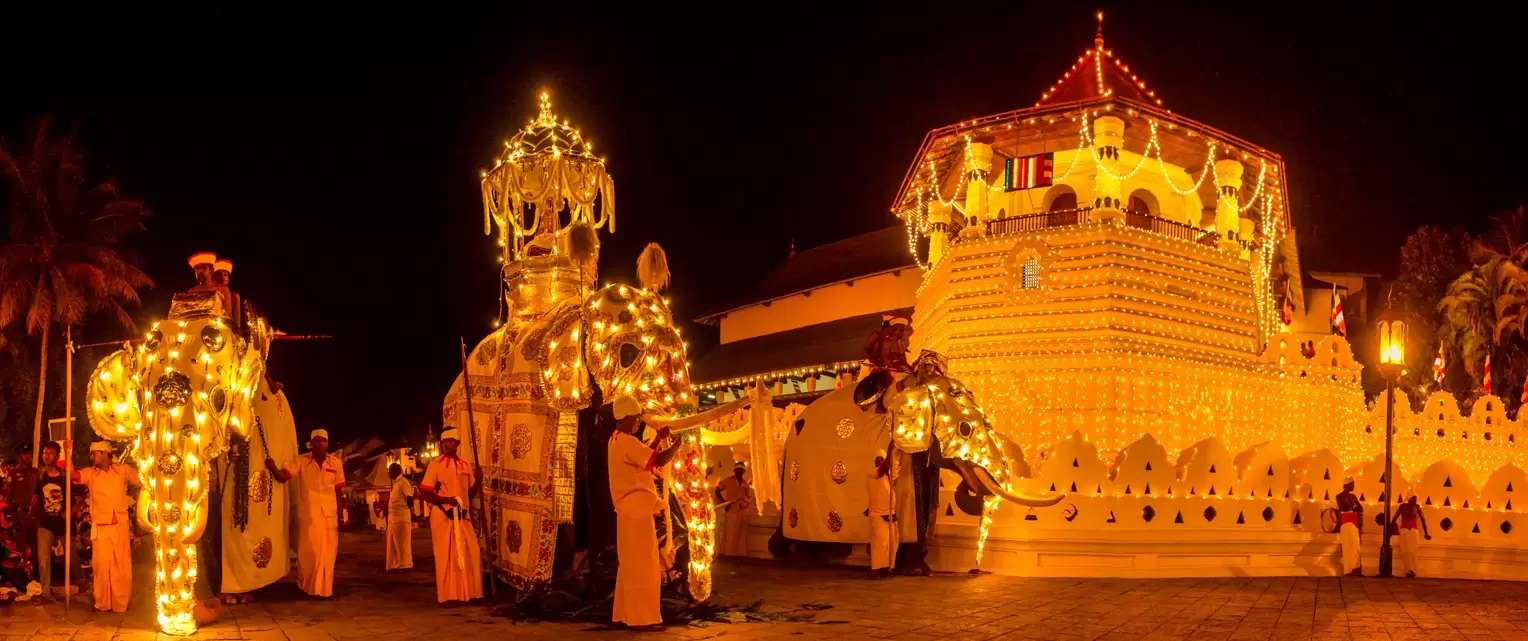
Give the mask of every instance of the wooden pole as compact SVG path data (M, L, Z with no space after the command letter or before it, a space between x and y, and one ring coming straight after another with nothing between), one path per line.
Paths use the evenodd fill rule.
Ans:
M60 445L60 454L65 461L64 552L65 579L64 584L64 609L67 616L72 598L71 592L72 586L72 496L73 492L72 473L73 408L72 401L72 367L75 347L72 341L72 329L66 326L66 395L65 422L66 437ZM71 446L65 451L65 443ZM39 552L51 554L51 551Z
M467 354L464 337L459 337L460 352L462 367L463 392L466 401L467 425L476 475L480 476L482 472L479 450L480 446L475 429ZM490 597L496 597L496 584L492 571L492 560L493 553L485 543L486 537L486 514L487 502L480 486L479 490L483 507L475 520L477 524L477 536L483 561L483 570L487 575ZM469 514L471 499L469 490L468 504Z

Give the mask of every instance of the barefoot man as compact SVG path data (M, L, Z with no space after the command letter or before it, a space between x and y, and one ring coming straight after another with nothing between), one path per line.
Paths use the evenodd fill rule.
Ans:
M618 567L611 622L623 624L634 630L655 630L661 627L661 587L662 573L654 519L661 506L655 483L654 471L662 468L678 451L678 439L664 451L656 451L669 437L668 427L660 429L651 446L642 442L635 434L641 426L641 404L631 396L618 396L612 403L613 415L618 424L610 439L607 455L607 469L612 500L616 514Z
M439 446L442 454L430 463L418 488L418 496L433 506L430 512L430 531L434 555L438 603L443 604L454 601L469 601L483 597L483 582L480 549L470 516L470 494L478 485L477 473L470 463L459 457L460 438L458 429L450 428L442 432Z
M73 483L86 487L91 520L92 563L94 606L97 611L126 612L131 594L132 582L132 539L128 510L131 501L128 496L129 488L136 489L141 486L135 469L129 466L112 461L110 445L104 441L95 441L89 447L91 466L74 472Z
M267 458L265 462L266 467L277 481L285 483L296 477L299 489L298 587L307 594L320 597L332 597L338 543L339 495L346 483L341 462L335 457L328 455L329 435L326 429L315 429L310 433L309 454L300 457L292 467L280 468L273 459Z

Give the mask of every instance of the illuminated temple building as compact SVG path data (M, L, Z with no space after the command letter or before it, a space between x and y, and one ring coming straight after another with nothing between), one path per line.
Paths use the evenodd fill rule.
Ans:
M1309 273L1317 283L1305 291L1292 230L1285 165L1277 152L1173 112L1134 69L1106 45L1101 31L1073 65L1030 106L931 130L913 157L891 207L898 226L793 254L764 281L753 301L699 319L719 327L721 344L694 366L698 390L715 402L744 396L755 382L767 385L779 404L809 401L859 369L865 338L888 312L912 312L913 350L932 349L949 358L950 374L969 385L999 430L1024 451L1015 476L1024 491L1068 493L1058 507L1000 511L987 546L988 568L1018 574L1148 576L1335 573L1336 536L1321 532L1321 513L1351 475L1374 517L1381 512L1384 406L1366 406L1353 346L1309 322L1325 316L1333 285L1357 293L1364 275ZM1420 414L1397 408L1396 493L1423 501L1436 537L1420 551L1423 574L1525 578L1523 501L1513 496L1528 480L1518 465L1521 425L1491 396L1462 413L1452 397L1437 395ZM976 518L942 507L936 558L945 570L970 568ZM1379 528L1367 529L1365 567L1375 568Z

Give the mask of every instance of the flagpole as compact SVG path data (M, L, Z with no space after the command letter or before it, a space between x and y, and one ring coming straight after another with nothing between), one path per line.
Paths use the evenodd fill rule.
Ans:
M478 481L482 474L479 451L480 447L475 428L467 356L464 337L459 337L462 368L463 391L466 403L468 435L472 444L471 451L476 472L474 481ZM479 486L479 494L483 507L474 520L478 525L476 533L484 561L482 570L488 575L490 597L496 597L496 586L492 571L492 557L496 550L490 551L484 543L486 539L486 516L487 506L486 495ZM470 507L471 498L469 489L468 503L469 517L471 512Z

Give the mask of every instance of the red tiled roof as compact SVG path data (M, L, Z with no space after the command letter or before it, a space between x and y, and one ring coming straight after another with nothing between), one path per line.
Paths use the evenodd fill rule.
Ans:
M1095 37L1093 47L1084 51L1075 64L1043 93L1034 106L1068 103L1106 97L1121 97L1149 105L1162 105L1162 101L1130 68L1125 62L1104 46L1102 30L1102 13L1099 17L1099 29Z

